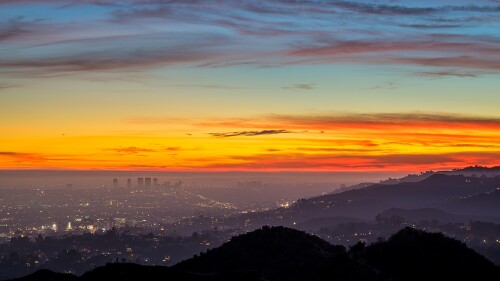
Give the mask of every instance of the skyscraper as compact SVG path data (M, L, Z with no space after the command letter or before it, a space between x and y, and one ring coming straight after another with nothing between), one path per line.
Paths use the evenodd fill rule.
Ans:
M144 178L138 178L138 189L142 189L144 186Z
M113 189L117 189L118 187L118 179L114 178L116 179L113 179Z
M145 178L145 189L150 189L151 187L151 178Z
M153 186L155 189L158 188L158 179L157 178L153 178Z
M127 179L127 189L131 189L132 187L132 180L131 179Z

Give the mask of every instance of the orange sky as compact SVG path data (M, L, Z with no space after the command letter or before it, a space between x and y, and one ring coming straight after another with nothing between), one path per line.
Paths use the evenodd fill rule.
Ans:
M123 130L117 126L117 131L93 135L79 135L71 132L21 136L14 130L6 130L1 140L4 152L0 152L0 166L6 169L83 169L206 171L354 171L418 171L422 170L460 167L477 164L500 165L500 120L456 115L416 114L345 114L314 116L284 116L275 115L232 118L205 118L201 120L188 119L175 121L146 118L139 120L123 120Z

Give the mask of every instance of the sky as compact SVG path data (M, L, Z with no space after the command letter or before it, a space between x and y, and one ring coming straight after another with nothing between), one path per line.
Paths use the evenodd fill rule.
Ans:
M140 170L173 171L413 171L456 168L471 165L500 165L500 0L375 1L277 0L200 0L178 1L139 0L119 1L95 0L0 0L0 170Z

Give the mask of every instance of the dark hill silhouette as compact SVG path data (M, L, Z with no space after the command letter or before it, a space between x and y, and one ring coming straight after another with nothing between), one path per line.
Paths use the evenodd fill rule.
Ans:
M108 280L129 280L138 281L136 280L161 281L169 280L176 281L230 281L234 280L249 281L258 281L262 280L258 274L233 272L234 273L225 273L203 274L191 273L180 271L176 269L163 266L145 266L136 264L118 263L113 263L103 267L99 267L84 274L77 280L81 281Z
M82 275L78 280L153 280L166 280L201 281L208 280L207 277L177 271L167 267L161 266L144 266L136 264L124 263L113 263L105 266L96 268Z
M312 281L317 280L391 280L399 281L428 280L500 280L499 268L482 256L467 247L462 243L439 234L434 234L407 228L402 230L385 241L366 246L358 242L348 253L343 246L334 246L319 238L304 232L283 227L265 227L255 231L235 237L220 247L171 267L149 266L121 263L110 264L95 269L79 277L42 270L28 276L14 280L21 281L40 281L44 280L67 281L118 280L124 281L133 280L212 281L228 281L232 280L251 281L267 280L271 281L290 280Z
M246 234L235 237L229 242L220 247L198 257L182 262L174 267L183 271L202 273L227 272L259 272L265 279L273 280L377 280L376 275L370 270L349 258L343 246L334 246L319 238L301 231L282 227L263 227L263 228Z
M21 278L15 279L12 280L33 281L75 281L79 280L78 277L70 274L68 274L53 272L49 270L45 269L41 269L31 274Z
M384 242L376 243L365 248L358 247L350 252L355 259L360 260L374 268L386 279L399 280L482 280L500 280L500 272L498 267L484 257L478 254L459 241L448 238L438 233L428 233L410 228L405 228Z
M146 266L137 264L125 263L114 263L99 267L86 273L79 277L69 274L56 273L49 270L40 270L30 275L20 278L11 280L20 281L98 281L103 280L116 281L137 281L141 280L148 281L232 281L236 280L245 281L264 281L259 275L254 273L241 273L235 272L231 273L209 274L211 275L182 272L165 266Z

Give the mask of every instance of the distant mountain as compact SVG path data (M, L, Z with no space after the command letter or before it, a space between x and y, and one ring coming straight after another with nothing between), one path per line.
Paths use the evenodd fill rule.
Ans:
M485 221L498 221L500 214L498 210L500 203L498 196L490 193L500 186L500 176L492 177L468 177L460 175L433 174L418 182L403 182L395 184L374 184L363 188L298 200L289 207L273 209L267 211L246 213L222 219L218 221L223 225L249 230L266 225L296 227L301 229L310 230L310 228L302 228L297 226L315 219L339 217L348 217L366 220L374 220L376 215L391 208L411 209L434 208L460 215L490 218ZM210 227L206 219L199 221L193 220L185 225L193 229L202 229ZM473 196L489 193L486 204L473 203ZM470 214L464 211L460 204L464 204L474 212ZM468 198L471 200L461 200Z
M392 185L376 184L368 187L336 194L332 194L300 200L284 213L294 221L300 221L317 217L342 216L350 216L368 219L373 219L376 214L391 208L402 208L409 209L442 207L444 203L451 200L489 192L500 186L500 177L487 178L467 177L460 175L450 175L434 174L419 182L406 182ZM484 212L478 212L477 215L490 216L498 215L498 212L494 213L484 210Z
M446 207L451 210L458 212L458 213L475 215L494 214L500 217L500 183L496 189L484 193L468 196L463 196L459 198L455 198L446 203Z
M477 166L470 166L463 168L450 170L434 171L430 171L422 172L418 174L410 174L406 176L399 178L388 178L390 179L380 181L381 184L395 184L405 182L417 182L425 179L435 174L454 175L460 175L469 177L472 176L480 177L483 176L491 177L500 176L500 166L489 167Z
M454 169L451 171L444 171L444 174L445 173L451 175L478 176L478 177L482 176L486 176L490 177L499 176L500 174L500 166L487 167L481 166L476 166L471 166L459 169ZM439 173L443 173L443 172L439 172Z
M453 214L434 208L410 209L395 208L391 208L377 215L376 217L378 221L383 219L388 220L394 217L400 217L403 221L408 222L415 222L428 221L430 222L435 220L441 223L467 223L472 220L476 220L489 221L490 218L479 217L460 215Z
M282 227L265 227L258 230L235 237L220 247L185 261L170 268L158 266L143 266L134 264L116 263L97 268L79 277L42 270L28 276L14 280L21 281L38 281L47 280L62 281L119 280L124 281L135 280L216 281L240 280L245 281L268 281L293 280L301 281L328 280L392 280L396 281L431 280L500 280L500 269L483 257L456 240L439 235L408 228L402 230L387 240L367 246L361 243L356 244L348 251L342 246L334 246L319 238L304 232Z

